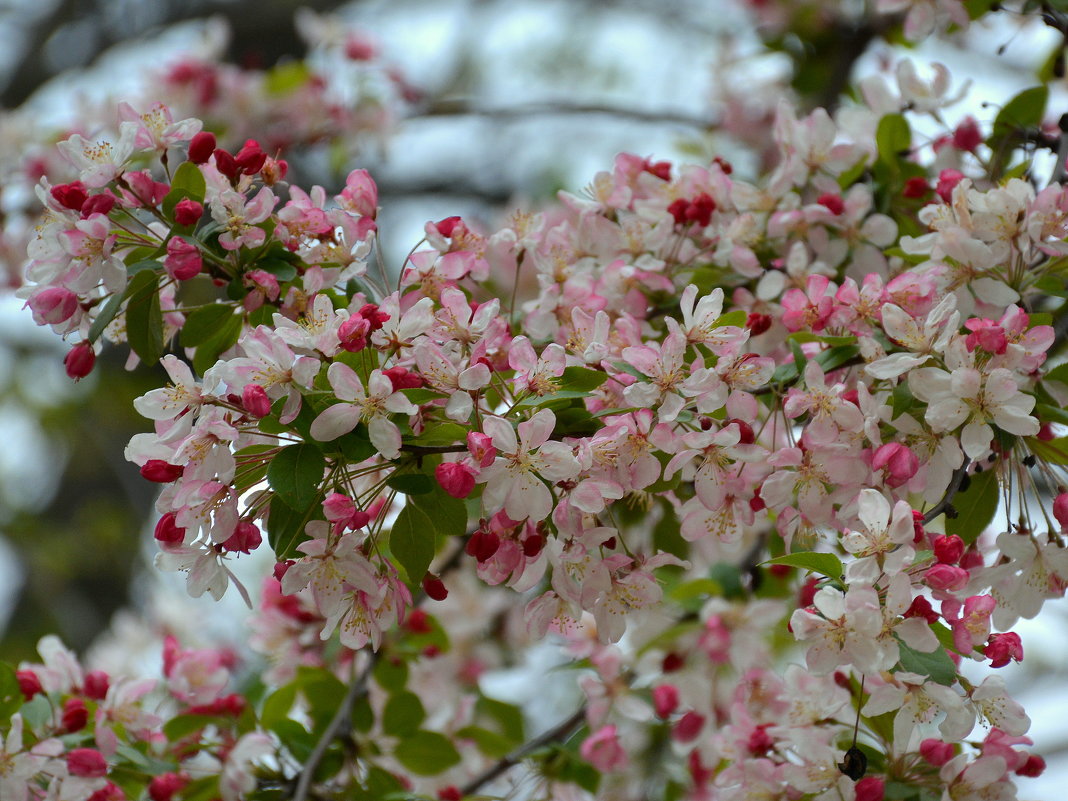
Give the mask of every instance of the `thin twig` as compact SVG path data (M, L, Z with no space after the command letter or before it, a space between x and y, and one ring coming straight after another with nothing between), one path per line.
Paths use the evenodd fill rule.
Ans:
M578 728L585 718L586 708L584 704L564 721L514 750L489 768L466 783L460 790L461 795L465 797L473 794L484 785L502 775L516 765L529 754L550 743L564 740Z
M924 525L931 522L950 507L955 496L959 490L962 483L966 475L971 462L970 458L965 457L963 463L954 473L944 496L936 505L923 516L922 521Z
M298 778L292 801L306 801L315 772L325 753L342 727L347 722L354 704L367 693L367 685L368 679L382 652L372 652L368 666L361 672L354 671L346 694L333 717L327 725L309 756Z
M476 106L464 99L449 99L440 101L420 112L406 117L405 122L427 118L444 117L483 117L495 120L515 120L551 116L613 116L654 124L674 123L705 130L716 127L719 121L712 117L702 117L667 110L643 111L626 107L595 104L579 104L566 102L536 103L505 107Z

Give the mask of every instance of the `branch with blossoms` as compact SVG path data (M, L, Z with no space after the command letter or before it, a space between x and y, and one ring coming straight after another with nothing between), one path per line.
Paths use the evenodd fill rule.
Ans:
M1030 720L996 673L975 681L965 662L1001 668L1024 657L1015 626L1068 587L1066 444L1068 369L1048 366L1068 250L1068 191L1055 184L1036 191L1005 117L948 131L937 152L913 135L914 119L951 101L932 84L924 108L911 99L886 110L887 86L843 118L779 105L773 130L778 164L768 176L746 182L725 159L685 166L623 154L580 195L560 193L558 205L485 233L458 216L426 223L422 240L392 272L377 251L378 189L367 170L352 170L340 192L286 185L282 163L254 138L229 150L194 117L177 121L165 106L123 115L112 138L92 143L75 134L58 146L79 179L38 188L50 214L37 233L22 295L37 319L74 343L65 363L72 378L85 378L104 344L130 349L132 363L162 364L171 382L135 401L154 430L133 437L125 453L160 490L156 566L185 574L189 594L252 598L231 566L260 548L274 555L255 620L257 649L273 658L262 699L225 700L232 659L168 642L163 656L167 721L146 718L150 688L101 689L54 640L42 644L42 663L0 675L8 761L23 786L97 800L145 791L158 798L463 798L528 782L545 797L801 797L855 799L1014 796L1013 778L1042 772L1027 735ZM521 709L483 693L477 676L550 637L561 643L582 701L572 716L529 739ZM1006 105L1015 120L1044 117L1046 94L1029 90ZM918 80L908 66L897 73L902 91Z

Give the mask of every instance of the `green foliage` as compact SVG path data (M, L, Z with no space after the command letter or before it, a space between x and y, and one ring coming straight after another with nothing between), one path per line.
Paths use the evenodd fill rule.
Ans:
M808 552L798 552L777 557L766 562L763 564L777 564L800 568L837 580L844 576L844 568L840 559L835 554Z
M416 775L427 776L437 775L460 763L461 756L449 738L437 732L422 730L417 730L399 743L394 751L394 756L405 768Z
M295 510L304 510L318 501L326 463L322 452L311 443L300 443L282 448L273 458L268 467L266 475L269 486L286 505Z
M425 512L414 504L408 504L401 511L393 525L389 540L390 550L395 559L405 570L410 582L415 583L421 581L434 557L435 549L434 534L435 528L431 519Z
M146 365L155 364L164 353L164 338L163 321L159 293L158 275L152 269L146 269L136 273L131 279L127 289L126 318L126 334L130 346Z
M972 544L993 520L999 506L999 494L997 478L993 470L971 474L968 488L954 497L953 505L957 512L957 517L946 517L946 532L960 537L967 544Z

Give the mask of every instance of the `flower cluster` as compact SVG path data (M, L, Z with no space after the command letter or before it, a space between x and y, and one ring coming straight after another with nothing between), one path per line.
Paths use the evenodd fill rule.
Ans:
M235 578L232 560L267 547L275 556L254 638L281 686L249 720L189 746L217 760L204 785L227 800L289 786L303 799L311 784L373 796L402 789L451 799L473 794L497 777L492 761L527 755L512 708L477 692L477 587L504 586L526 598L501 639L526 644L554 634L582 668L583 708L542 745L586 728L578 748L557 747L540 765L546 792L632 798L642 754L666 761L656 790L665 797L882 799L890 782L921 797L1014 798L1012 776L1041 773L1042 759L1024 750L1030 721L998 675L970 681L965 661L1001 668L1024 657L1022 638L1008 629L1068 587L1068 497L1063 476L1068 373L1045 362L1056 338L1047 293L1063 284L1068 190L947 167L945 149L974 152L979 124L931 150L913 148L910 122L873 89L868 103L837 119L820 109L802 118L784 101L774 121L777 167L760 181L744 181L726 160L686 166L624 154L586 190L490 233L457 216L433 222L398 270L386 270L376 245L378 188L366 170L353 170L338 195L286 185L284 164L257 138L227 150L197 117L177 121L163 104L142 116L127 107L116 139L92 144L76 134L59 145L78 179L38 188L49 214L35 236L23 295L38 321L74 341L66 371L84 378L104 341L129 345L132 361L161 362L171 381L135 401L155 430L133 437L125 454L158 484L158 567L186 573L189 594L221 598ZM22 716L11 717L7 762L19 776L51 776L59 798L122 798L106 781L110 720L145 760L195 731L172 721L161 744L137 702L148 686L98 707L95 746L58 738L62 724L37 721L26 751ZM171 695L194 716L242 715L219 698L229 667L222 657L167 646L164 669ZM427 716L436 691L450 680L463 689L453 723ZM768 668L787 631L804 651L784 672ZM193 767L179 769L151 798L180 796ZM436 660L463 641L466 653L413 677L408 666ZM91 691L80 676L46 689L66 698ZM299 693L322 740L289 716ZM354 734L322 710L346 697ZM911 4L906 29L933 25L924 4ZM927 10L955 20L955 2ZM977 722L990 730L966 745Z

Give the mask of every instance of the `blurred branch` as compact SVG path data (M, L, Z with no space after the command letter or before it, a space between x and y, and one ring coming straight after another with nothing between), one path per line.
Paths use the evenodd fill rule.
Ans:
M171 0L150 0L164 7L155 6L156 16L152 24L139 28L134 25L122 30L110 25L100 9L102 2L88 4L83 0L63 0L54 10L28 32L21 59L0 95L0 104L10 109L22 104L43 84L58 73L49 60L47 43L58 30L74 22L93 24L97 46L88 61L92 61L106 49L122 41L157 30L161 27L206 17L217 17L225 20L231 32L230 57L239 62L257 61L259 66L269 66L285 56L302 54L306 48L295 32L292 21L296 5L288 0L246 0L242 2ZM301 6L321 12L341 6L341 0L302 0Z
M489 107L472 105L469 100L440 100L421 112L409 116L405 120L417 120L427 118L462 117L482 117L497 121L520 120L550 116L583 116L596 115L617 117L635 121L654 124L675 123L703 130L710 130L720 123L717 118L696 116L675 111L661 110L643 110L608 105L571 103L564 101L548 103L527 104L513 107Z

